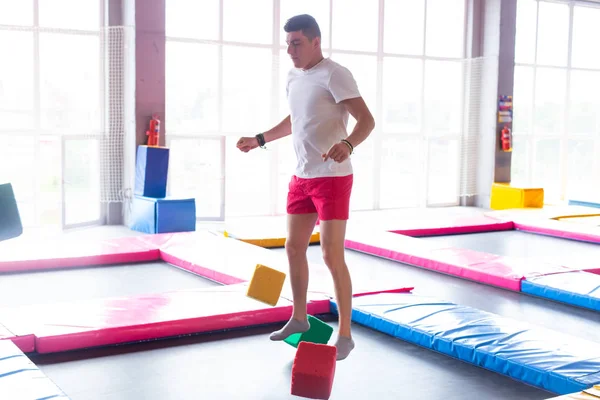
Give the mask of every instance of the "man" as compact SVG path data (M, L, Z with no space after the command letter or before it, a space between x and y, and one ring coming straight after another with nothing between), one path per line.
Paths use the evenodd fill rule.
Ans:
M308 263L306 253L315 224L320 220L320 239L324 262L332 273L339 312L339 330L336 344L339 360L345 359L355 346L351 333L352 291L351 279L344 257L344 243L353 179L353 171L350 159L353 150L369 136L374 127L374 119L360 94L350 70L322 55L320 29L314 18L308 15L298 15L288 20L283 28L287 34L288 53L295 67L288 74L286 91L291 114L273 128L254 137L242 137L236 145L241 151L246 152L291 134L297 159L297 167L291 180L287 199L288 233L285 246L289 264L294 306L292 317L282 329L272 333L271 340L282 340L294 333L307 331L310 327L307 317ZM358 122L349 137L346 130L350 113Z

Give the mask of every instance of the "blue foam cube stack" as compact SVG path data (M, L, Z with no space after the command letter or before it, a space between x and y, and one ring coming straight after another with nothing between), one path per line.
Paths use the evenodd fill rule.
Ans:
M196 224L196 206L194 198L175 198L166 196L169 158L169 148L163 147L154 147L142 145L138 147L136 162L136 173L134 195L131 206L131 216L129 225L130 229L151 234L177 232L194 231Z

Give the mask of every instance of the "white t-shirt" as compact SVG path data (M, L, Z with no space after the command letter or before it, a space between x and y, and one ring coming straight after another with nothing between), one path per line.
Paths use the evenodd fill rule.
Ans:
M293 68L288 74L286 90L290 112L292 128L292 139L297 159L295 175L301 178L310 178L334 176L345 176L353 173L352 165L349 158L341 163L336 162L330 159L323 161L322 154L326 154L330 147L348 137L347 128L349 114L345 107L340 102L346 99L360 97L360 93L352 74L348 69L328 58L326 58L309 70Z

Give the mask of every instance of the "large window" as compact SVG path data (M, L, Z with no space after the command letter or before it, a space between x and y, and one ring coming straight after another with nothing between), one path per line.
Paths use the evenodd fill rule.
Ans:
M548 201L558 201L576 198L587 199L600 196L599 185L594 183L600 182L600 81L600 56L597 40L600 35L600 4L594 6L591 2L519 0L518 5L515 68L514 107L514 129L513 180L544 187Z
M286 54L284 24L289 17L303 13L312 14L320 24L324 54L350 68L368 105L376 118L377 126L370 139L357 149L353 159L356 186L352 200L352 210L457 204L459 199L460 141L462 136L464 71L465 0L378 0L255 0L167 0L166 119L169 141L172 147L170 185L171 192L205 193L198 203L199 218L224 218L213 205L225 203L225 216L284 213L288 183L296 163L289 137L245 155L234 147L239 136L253 136L279 122L288 112L285 96L285 77L292 65ZM352 117L348 129L353 130L355 123ZM356 16L360 16L360 30L356 24ZM212 182L208 189L203 188L204 182Z
M26 227L54 226L74 226L101 221L100 194L100 164L98 134L102 131L103 115L102 12L102 0L54 0L20 1L0 0L0 54L4 55L0 68L0 180L13 183L23 222Z

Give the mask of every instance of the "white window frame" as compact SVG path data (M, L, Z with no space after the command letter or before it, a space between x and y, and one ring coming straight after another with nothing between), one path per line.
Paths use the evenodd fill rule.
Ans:
M534 162L537 151L537 143L542 140L549 139L558 139L560 143L560 155L558 160L560 167L560 177L559 202L567 201L568 171L567 155L569 139L579 139L594 140L595 154L600 153L600 136L593 137L586 135L580 135L569 133L568 119L569 111L571 71L589 71L600 72L600 69L572 67L572 50L574 9L575 5L600 8L600 1L584 0L536 0L536 10L534 52L534 59L532 63L522 62L515 62L515 67L527 67L532 68L533 76L533 90L531 102L529 105L532 111L530 121L531 131L525 134L514 132L515 136L527 144L527 151L525 158L528 162L528 171L525 184L534 184L533 177L537 168L544 168L544 165L538 165ZM541 134L535 133L535 127L532 120L535 116L536 86L536 75L538 67L545 68L551 68L566 71L565 106L565 122L561 134ZM551 3L561 3L569 6L569 16L567 66L559 66L542 64L537 62L539 22L539 6L540 2ZM600 160L594 156L594 171L600 171ZM600 182L600 176L596 177ZM520 101L515 99L516 104Z
M173 37L167 34L166 39L167 43L171 42L212 44L218 46L219 67L218 88L218 116L219 120L217 132L204 134L199 132L188 135L173 133L178 137L210 137L216 134L222 137L221 155L223 162L222 176L226 176L226 154L225 139L231 132L224 132L222 128L223 114L223 75L222 71L223 63L223 46L237 46L249 48L267 48L272 50L272 67L274 72L278 66L277 61L280 57L281 51L287 48L281 44L281 5L280 0L273 0L273 27L271 44L242 43L223 40L223 20L224 16L223 5L224 0L219 0L219 32L216 40ZM376 121L382 120L382 111L383 99L382 90L383 84L382 77L384 57L399 57L416 58L422 60L431 60L454 61L464 63L466 52L467 35L469 23L467 17L469 9L470 0L464 0L465 6L463 38L463 48L461 57L437 57L425 55L426 37L427 0L424 1L425 13L425 22L423 28L423 54L419 56L387 53L383 51L384 31L384 16L385 0L378 0L378 37L377 50L372 52L344 50L332 48L333 26L333 0L328 0L330 9L329 18L329 43L323 43L323 51L325 55L344 54L371 55L377 57L376 101L373 110ZM461 174L459 170L459 177L456 182L457 194L455 201L441 204L429 202L427 197L429 154L428 147L429 141L437 139L427 137L423 125L419 133L411 134L394 134L386 133L384 137L389 138L396 136L404 138L416 137L423 141L425 146L421 161L420 173L423 183L420 188L418 207L449 206L459 205L461 196L460 189ZM373 166L372 177L374 184L373 202L370 209L380 210L380 189L381 185L380 176L381 162L380 158L383 136L381 128L377 127L369 139L373 142ZM279 171L277 151L272 151L269 156L270 174L270 215L277 215L278 202L286 200L277 198L278 180ZM271 81L272 101L276 101L280 84L278 74L273 74ZM455 134L443 136L444 138L461 140L463 136L462 131ZM284 116L271 114L272 119L276 120ZM274 114L278 108L273 106L271 109ZM224 188L221 193L223 201L225 198ZM460 98L464 104L464 92ZM424 83L421 91L425 90ZM225 213L221 216L225 219Z
M60 221L61 228L64 230L81 227L102 225L106 219L106 211L101 204L101 199L98 199L97 205L100 211L98 219L74 224L66 224L65 216L66 212L65 191L65 173L64 169L65 163L65 140L84 140L86 136L67 135L51 130L45 130L41 128L41 116L40 93L41 89L40 78L40 33L47 32L65 33L70 35L97 36L100 40L103 33L101 29L105 26L106 0L98 0L99 13L98 30L93 31L77 29L46 28L40 27L39 18L39 0L30 0L33 4L33 20L31 25L22 26L10 25L0 25L0 30L17 30L33 33L33 78L34 101L32 113L34 124L33 129L21 130L9 130L15 133L32 136L34 140L35 159L39 161L40 139L46 135L60 141L60 179L59 190L61 198ZM39 227L37 207L39 203L40 193L39 186L36 181L34 196L34 212L35 218L34 227ZM105 74L104 55L100 53L100 68L101 74ZM101 78L99 92L104 97L104 82ZM101 115L103 122L106 116ZM33 178L37 181L37 175Z

